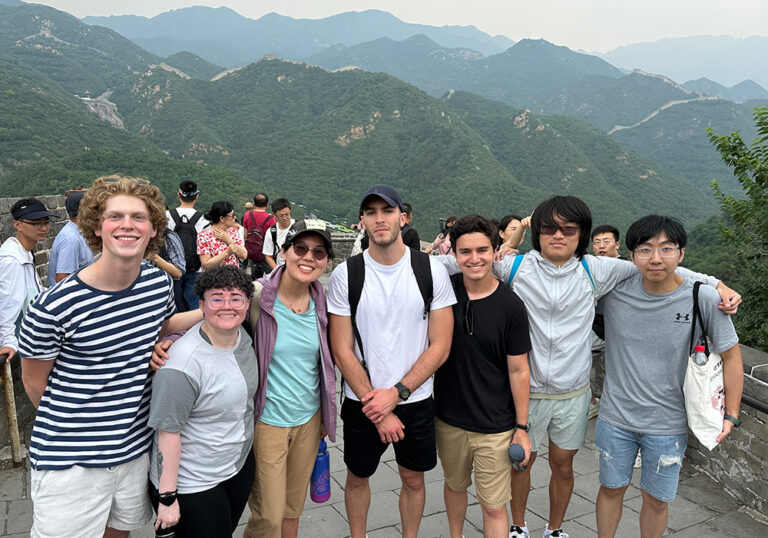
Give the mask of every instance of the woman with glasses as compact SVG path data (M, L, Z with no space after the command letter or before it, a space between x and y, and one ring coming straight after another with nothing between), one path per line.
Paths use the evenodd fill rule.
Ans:
M195 292L200 299L203 320L188 331L168 350L169 362L154 375L149 425L156 430L150 465L150 496L158 515L156 529L175 528L176 537L231 537L246 504L254 477L253 433L253 408L259 377L252 341L241 325L246 316L254 288L250 278L237 267L221 266L204 272L196 279ZM164 535L175 536L168 531Z
M335 441L336 410L335 405L335 371L327 340L327 318L326 303L322 285L318 280L333 257L331 237L323 221L307 219L293 224L282 246L282 257L286 262L257 282L258 298L253 301L250 318L259 368L260 384L255 400L254 415L256 419L254 449L257 469L249 502L251 513L244 537L296 537L319 442L326 434Z
M247 258L247 251L244 245L243 237L240 227L236 222L232 203L224 201L218 201L213 203L209 211L204 214L204 218L211 223L210 227L199 232L197 238L197 250L203 270L207 270L222 265L239 266L240 262Z

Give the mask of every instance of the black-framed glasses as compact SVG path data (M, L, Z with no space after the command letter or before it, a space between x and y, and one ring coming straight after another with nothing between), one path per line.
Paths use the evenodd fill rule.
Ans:
M223 309L228 302L231 309L238 310L242 310L247 305L247 299L244 297L235 295L227 299L219 297L209 298L204 298L203 300L208 303L209 307L213 310L217 311Z
M660 248L642 248L634 249L635 257L639 259L649 259L653 256L654 252L658 252L661 258L675 258L679 250L679 247L662 247Z
M292 245L295 254L301 258L305 256L309 252L310 248L307 244L301 242L297 242ZM320 261L325 259L328 255L328 250L324 247L319 246L311 248L313 257L316 261Z
M467 301L464 306L463 319L463 324L465 332L469 335L472 336L474 332L474 319L473 312L472 301Z
M42 228L49 227L51 224L50 220L38 221L34 221L23 219L17 219L18 221L35 227Z
M549 225L540 225L540 233L543 235L554 235L559 229L565 237L569 237L576 236L579 232L580 228L576 225L555 226Z

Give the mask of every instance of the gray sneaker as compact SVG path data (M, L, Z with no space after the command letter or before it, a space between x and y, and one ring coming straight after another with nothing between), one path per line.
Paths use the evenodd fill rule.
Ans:
M512 524L510 527L509 538L529 538L529 532L526 527L522 527Z

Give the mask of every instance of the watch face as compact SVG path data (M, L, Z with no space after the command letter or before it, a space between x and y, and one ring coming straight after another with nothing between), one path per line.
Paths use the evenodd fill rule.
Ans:
M409 389L405 388L401 388L399 392L400 397L404 400L408 399L411 393Z

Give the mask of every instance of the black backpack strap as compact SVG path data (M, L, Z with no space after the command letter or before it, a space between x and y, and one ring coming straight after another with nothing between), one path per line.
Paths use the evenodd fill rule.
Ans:
M698 322L701 331L700 339L705 347L705 352L709 354L707 335L707 332L699 306L698 298L699 292L702 282L696 281L693 286L693 316L690 341L690 352L693 353L696 344L695 337L696 326Z
M195 226L202 216L201 212L196 211L195 212L192 217L188 222L190 225Z
M423 319L427 319L430 311L433 298L433 283L429 255L424 252L412 249L410 254L411 260L411 265L415 276L424 302Z
M174 208L169 210L169 215L170 213L171 217L174 222L175 226L178 226L181 222L181 218L176 208Z
M362 340L356 322L356 313L362 293L365 277L365 265L362 253L351 257L347 260L348 282L348 298L350 306L350 315L354 336L361 354L361 361L364 371L370 380L370 376L365 358Z
M272 257L276 257L278 251L277 238L277 225L275 224L270 228L270 232L272 237L273 245L273 252Z

